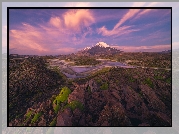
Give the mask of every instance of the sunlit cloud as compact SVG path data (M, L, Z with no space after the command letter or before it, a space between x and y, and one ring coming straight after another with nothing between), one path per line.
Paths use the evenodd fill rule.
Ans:
M125 26L119 27L129 19L136 15L140 10L141 9L130 9L119 21L114 27L112 30L105 29L107 28L104 26L98 29L98 33L100 33L105 36L118 35L118 36L122 34L121 33L125 31L127 29L131 27L129 26ZM128 33L136 31L139 31L137 30L131 29L130 32L128 30L127 34Z
M126 32L127 31L125 31L128 26L120 26L122 25L128 20L133 19L131 20L135 20L141 17L141 16L145 16L147 14L151 11L156 11L152 9L147 9L143 10L139 9L130 9L118 22L114 27L112 30L109 30L104 26L98 29L98 33L103 35L104 36L111 36L113 35L118 36L122 35L121 32L125 33L123 34L128 34L132 32L135 32L140 30L139 28L137 29L131 29ZM138 5L146 5L146 3L144 2L140 2L138 3L134 3L133 6ZM158 3L156 2L152 3L151 3L146 6L149 6L155 5ZM164 21L163 19L162 23ZM124 29L124 31L121 30Z
M140 10L141 9L130 9L122 18L114 27L113 29L115 29L122 25L123 23L131 18L137 14Z
M86 35L91 35L93 31L90 27L89 27L91 23L93 23L95 19L94 18L89 10L69 10L61 16L61 18L57 16L55 17L51 17L47 22L42 24L38 24L38 26L34 26L30 24L26 23L23 22L17 29L14 29L10 30L10 48L18 48L19 51L25 49L47 53L51 52L62 53L66 53L73 52L75 51L74 47L73 49L70 48L74 45L79 45L77 44L82 43L85 41ZM69 43L69 47L65 45ZM62 48L65 47L69 49ZM75 35L78 34L78 37ZM56 51L51 51L51 50L55 50ZM83 30L82 34L81 30Z
M62 27L61 26L61 21L59 17L51 17L49 23L54 26L58 28Z
M124 26L111 30L107 30L105 26L104 26L98 29L98 31L99 35L100 33L104 36L110 36L117 37L125 34L129 34L136 31L139 31L139 29L134 29L130 26Z
M137 15L140 16L146 14L153 9L146 9L144 10Z
M69 10L65 13L63 14L61 18L59 17L51 17L49 23L51 25L57 28L64 29L64 28L72 30L74 32L81 32L81 31L84 27L88 27L89 26L93 23L95 22L95 18L94 18L92 13L88 10L83 9L81 10L75 9L73 10Z
M41 37L42 40L41 34L40 33L36 31L37 32L32 31L32 29L29 29L28 25L26 28L28 29L27 32L24 30L10 30L10 48L14 48L17 47L19 49L27 48L40 51L47 51L47 49L46 49L39 43L38 43Z
M94 19L95 20L92 14L89 10L69 10L69 11L65 13L63 17L64 17L64 22L66 26L67 27L77 31L81 30L82 27L86 27L91 25L90 24L94 23Z

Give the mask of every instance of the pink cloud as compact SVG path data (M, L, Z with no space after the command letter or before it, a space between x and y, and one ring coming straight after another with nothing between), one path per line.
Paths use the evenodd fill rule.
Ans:
M40 43L38 43L41 38L42 40L42 38L39 32L36 31L35 33L34 31L32 32L29 28L28 31L18 30L10 30L10 48L12 48L25 49L25 48L34 50L43 51L47 51L47 49L43 47Z
M59 17L51 17L49 23L54 26L58 28L60 28L61 24L61 21Z
M141 9L130 9L122 18L114 27L113 29L115 29L122 25L123 23L137 14L140 10Z
M150 9L146 9L144 10L137 15L140 16L146 14L150 11L152 10Z
M151 11L157 11L154 9L146 9L142 11L137 14L133 19L134 20L135 20L141 17L142 16L146 15L147 14Z
M141 52L139 51L148 52L157 52L167 50L171 50L171 45L162 45L148 46L122 46L112 45L114 46L110 46L115 48L121 50L125 52Z
M38 24L38 26L33 26L29 24L25 23L24 23L15 29L10 30L10 49L12 48L16 48L16 51L22 52L35 53L54 54L55 53L63 54L76 51L74 47L73 49L73 45L77 45L84 42L86 39L86 35L91 34L92 34L93 30L88 26L95 21L92 15L89 11L90 10L68 10L61 18L59 17L51 17L46 23ZM76 37L75 33L80 33L80 37ZM83 33L81 33L81 30L83 30ZM82 29L84 27L87 29Z
M109 36L114 35L119 33L117 32L122 32L122 30L124 30L128 28L127 26L126 28L126 26L119 29L111 30L109 30L104 26L98 29L98 33L100 33L104 36Z
M102 27L97 30L99 34L102 34L104 36L112 36L116 37L120 36L124 34L128 34L135 31L139 31L141 29L132 29L132 27L130 26L124 26L111 30L106 30L108 29L104 26Z
M92 14L89 10L69 10L69 11L65 13L63 17L64 17L64 22L66 26L67 27L77 31L81 30L82 25L83 26L88 27L86 26L90 26L90 24L94 23L95 20Z
M82 10L72 9L74 10L69 10L63 14L61 18L59 17L51 17L49 21L49 26L53 26L60 29L60 30L64 30L67 29L72 31L76 33L81 32L81 31L84 27L88 27L93 23L95 22L95 18L90 10L80 9Z
M123 34L128 34L135 31L139 31L139 29L130 29L129 31L129 28L127 32L125 31L128 26L122 26L122 27L120 26L128 20L133 18L134 21L144 15L145 15L151 11L154 11L150 9L146 9L141 11L141 9L130 9L118 22L114 27L112 30L109 30L104 26L98 29L98 33L100 33L104 36L113 36L111 35L119 36ZM133 3L133 6L139 5L143 5L141 6L148 4L145 2L136 2L138 3ZM157 2L154 2L147 5L148 6L153 6L157 4ZM125 30L122 30L123 29Z
M113 36L111 35L119 36L123 34L128 34L135 31L139 31L139 29L131 29L131 26L123 26L121 27L122 24L128 20L136 15L140 10L141 9L130 9L119 21L114 27L112 30L108 30L105 26L102 27L97 30L100 35L100 33L104 36ZM130 27L130 31L129 29Z

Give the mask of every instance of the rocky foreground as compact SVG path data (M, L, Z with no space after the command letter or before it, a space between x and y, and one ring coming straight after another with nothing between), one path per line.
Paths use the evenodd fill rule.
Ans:
M22 114L18 117L12 117L9 122L9 126L171 126L171 71L161 70L134 68L136 69L118 68L107 68L95 73L88 77L83 79L67 80L60 85L64 85L56 88L59 84L58 79L63 79L56 76L56 74L49 71L48 72L54 75L48 75L47 79L54 79L49 83L46 82L41 85L34 85L40 87L40 92L46 90L46 94L44 93L38 97L42 97L34 99L35 103L29 104L27 99L26 103L23 103L22 98L25 98L25 90L19 95L21 96L16 95L16 99L10 97L11 110L9 108L9 115L18 115L12 110L22 111L17 114ZM9 95L13 94L13 85L19 81L16 76L17 81L11 82ZM38 92L32 92L31 88L27 91L34 95L39 94ZM54 88L48 86L44 87L45 83L50 86L53 82ZM18 102L18 98L21 103L16 103L17 107L12 104ZM43 74L48 71L47 70L40 72ZM34 73L34 75L38 75L41 73ZM29 80L23 83L29 83ZM43 80L47 80L45 76ZM36 77L31 77L36 80ZM44 96L45 99L40 99ZM19 75L24 72L22 71Z

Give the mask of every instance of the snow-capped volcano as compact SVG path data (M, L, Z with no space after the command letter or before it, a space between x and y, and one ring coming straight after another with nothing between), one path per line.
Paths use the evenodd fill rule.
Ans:
M111 47L104 42L98 42L97 44L92 46L93 47L86 47L81 51L78 52L79 55L108 55L112 54L121 53L121 51Z
M107 48L105 47L111 47L104 42L99 42L95 45L98 46L103 47Z

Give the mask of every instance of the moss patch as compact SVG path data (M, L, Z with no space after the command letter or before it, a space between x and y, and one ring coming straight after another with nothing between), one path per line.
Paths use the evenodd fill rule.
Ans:
M56 120L56 116L52 121L49 126L56 126L57 118Z
M76 100L74 101L73 101L66 105L65 108L68 107L69 107L73 110L77 109L75 108L80 108L78 109L83 110L84 108L83 104L80 102Z
M37 122L37 121L40 117L42 114L42 112L35 114L32 120L31 121L32 124Z
M150 78L146 78L144 82L145 85L146 83L149 87L153 88L154 87L153 83Z
M25 116L26 118L27 121L32 115L34 113L32 111L28 111L28 114L27 112Z
M60 105L58 103L54 108L55 113L57 114L60 108Z
M60 109L61 103L66 103L69 95L71 92L71 90L67 87L63 87L60 92L60 94L56 96L57 97L53 96L52 100L53 99L55 100L53 101L53 107L56 114L57 114ZM54 97L56 98L54 99L54 98Z
M67 87L63 87L60 93L55 99L53 102L53 103L58 105L62 102L68 101L67 100L67 99L69 95L71 92L71 90Z
M103 90L107 90L108 89L108 85L106 81L101 87L100 85L100 89Z
M169 84L171 84L171 77L170 77L166 79L166 82Z

